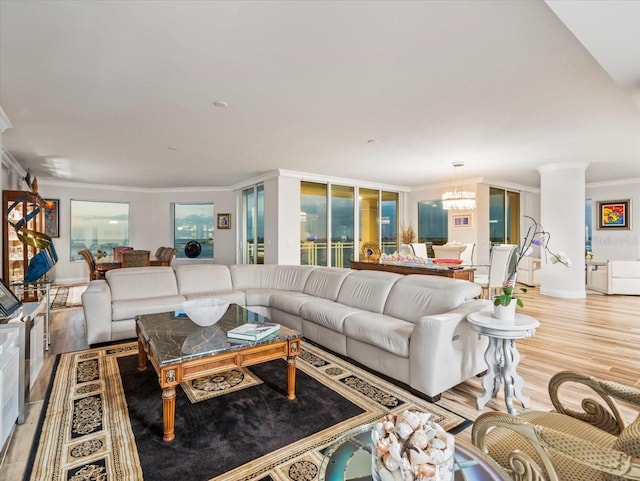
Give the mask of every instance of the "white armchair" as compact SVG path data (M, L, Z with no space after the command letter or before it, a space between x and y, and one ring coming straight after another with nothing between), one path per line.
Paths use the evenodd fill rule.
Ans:
M517 269L517 281L528 286L540 286L540 270L541 266L540 259L524 256L521 259Z
M596 291L607 294L640 295L640 260L632 261L610 260L608 261L589 261L587 264L587 288Z

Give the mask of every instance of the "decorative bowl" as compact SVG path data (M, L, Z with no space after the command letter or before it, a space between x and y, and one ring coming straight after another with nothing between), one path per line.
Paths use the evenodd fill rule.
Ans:
M196 324L200 326L211 326L218 322L227 310L230 303L228 300L220 298L205 298L186 301L183 304L183 308L189 318Z

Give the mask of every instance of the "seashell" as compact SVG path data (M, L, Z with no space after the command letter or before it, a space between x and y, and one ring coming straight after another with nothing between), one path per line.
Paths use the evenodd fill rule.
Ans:
M423 449L428 445L430 439L423 430L419 430L414 432L411 438L411 446Z
M394 423L388 420L383 423L383 428L386 433L390 433L394 431L395 425Z
M383 437L384 437L385 433L384 429L383 424L382 422L377 422L374 426L373 430L377 432L380 438Z
M406 440L407 439L412 435L414 431L412 427L408 424L405 422L399 422L395 427L395 431L402 440Z
M430 464L423 464L419 466L418 465L417 474L420 478L432 479L435 477L436 471L434 466Z
M400 467L400 463L389 453L388 453L384 455L383 460L384 466L391 472L396 470Z
M371 433L371 438L374 445L375 447L376 445L376 448L380 441L380 435L376 429L373 429Z
M421 425L421 421L420 417L416 413L412 411L406 410L398 416L398 422L404 422L408 424L414 430L418 429Z
M381 481L395 481L395 479L391 472L384 467L382 467L378 469L378 473L380 480Z
M389 446L389 453L395 458L398 463L402 463L402 456L401 454L402 448L395 435L391 434L389 436L390 443Z
M418 465L432 462L432 457L427 455L422 449L416 448L410 451L409 457L412 465Z
M434 449L444 450L446 446L446 442L441 439L437 437L431 441L431 444Z

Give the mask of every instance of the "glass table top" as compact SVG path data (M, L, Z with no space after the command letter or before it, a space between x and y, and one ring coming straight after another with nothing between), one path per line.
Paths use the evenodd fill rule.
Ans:
M372 464L371 452L372 448L371 432L375 423L371 423L351 430L341 436L326 449L320 468L319 481L367 481L372 480L371 472ZM492 480L507 481L511 479L507 473L491 459L473 446L463 443L456 439L454 459L454 476L452 481L488 481Z
M156 314L143 315L137 316L137 324L142 336L150 345L160 366L170 365L197 358L246 348L250 346L269 343L276 341L294 339L302 336L299 332L281 325L278 332L254 342L243 340L227 338L226 333L230 329L249 322L256 323L269 322L268 318L236 304L230 304L228 310L215 325L207 327L200 327L193 322L185 315L176 315L176 311Z

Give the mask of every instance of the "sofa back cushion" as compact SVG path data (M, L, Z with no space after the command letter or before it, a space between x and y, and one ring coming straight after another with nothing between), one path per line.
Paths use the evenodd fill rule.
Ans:
M389 293L394 283L403 277L404 275L379 271L368 271L364 270L353 272L344 279L337 298L337 302L350 306L373 312L382 313Z
M171 267L159 267L152 267L124 268L107 271L106 278L110 288L112 301L116 301L171 296L177 296L178 292L175 274Z
M180 294L188 297L206 294L212 294L223 291L229 291L233 289L232 285L230 272L228 266L215 264L198 264L196 265L182 265L174 267L178 290Z
M611 276L609 277L615 278L640 279L640 262L636 261L610 261Z
M481 287L477 284L462 280L453 279L437 276L415 274L405 276L394 284L389 293L384 309L384 314L409 321L415 323L422 316L444 313L453 309L468 300L478 297L481 293Z
M298 291L302 292L309 275L315 267L311 266L277 265L268 265L238 264L229 266L232 281L233 289L237 290L256 289L264 289Z
M304 286L304 293L317 297L325 298L336 302L339 292L345 278L354 272L353 270L341 268L321 267L313 270L310 274Z

